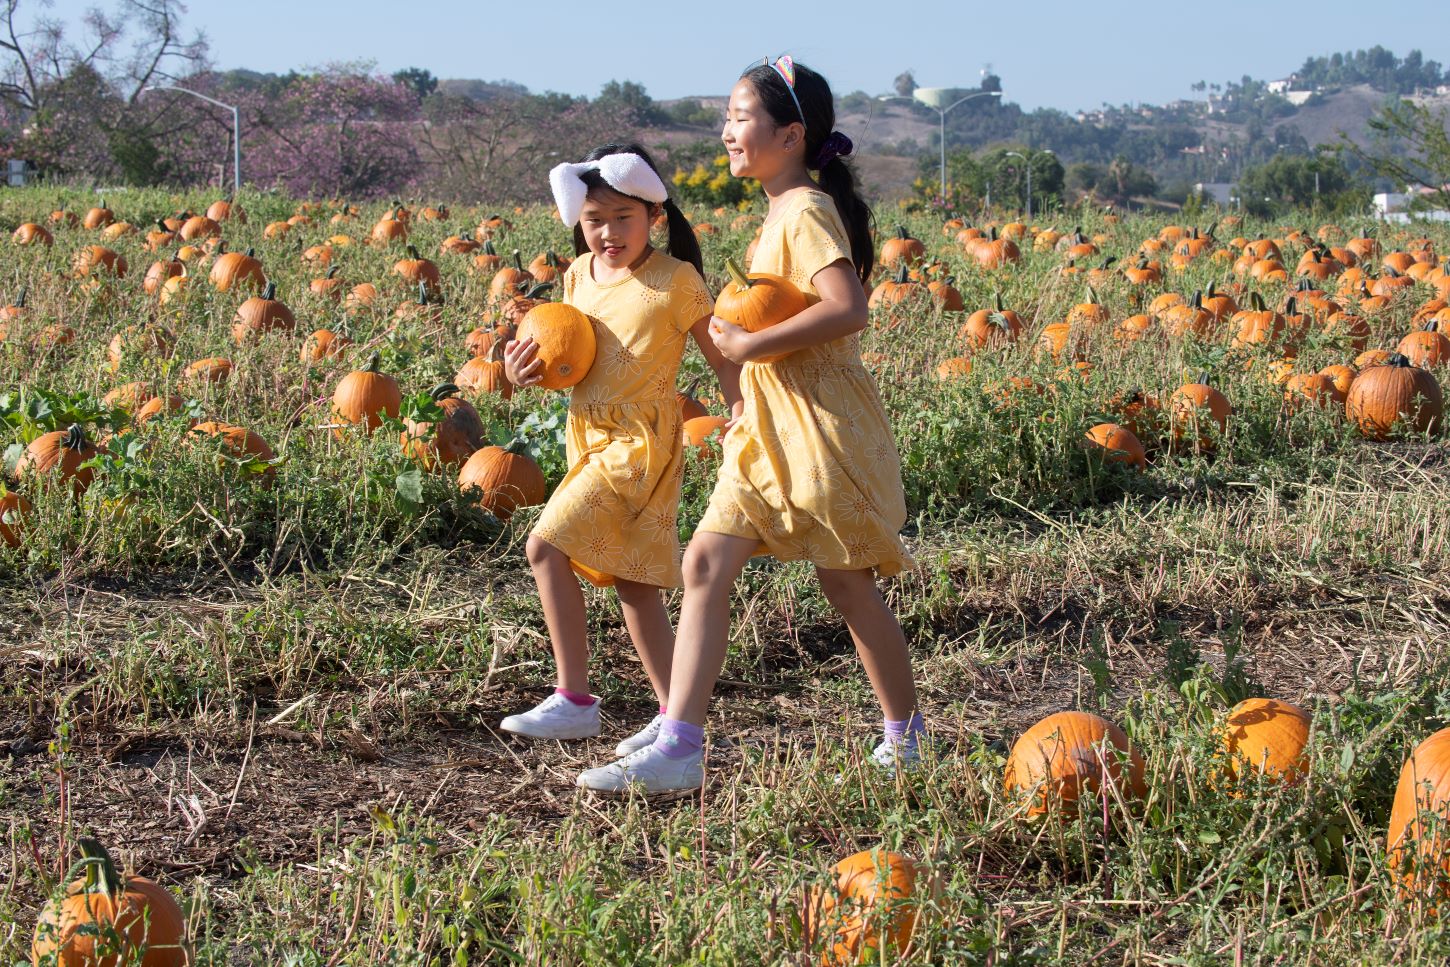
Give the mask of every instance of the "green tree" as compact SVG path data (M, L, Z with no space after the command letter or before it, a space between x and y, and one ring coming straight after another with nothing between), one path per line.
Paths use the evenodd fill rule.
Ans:
M1268 216L1289 208L1321 208L1326 210L1346 212L1361 209L1368 204L1369 187L1354 178L1337 157L1328 154L1313 156L1281 154L1264 164L1246 169L1238 182L1238 190L1245 209L1256 215Z
M1423 200L1430 206L1439 209L1450 209L1450 140L1450 115L1404 99L1386 105L1367 123L1372 133L1370 143L1359 145L1342 135L1341 148L1364 163L1379 176L1392 180L1396 187L1420 187L1430 190Z
M421 100L427 97L437 89L438 81L429 70L414 67L410 67L396 72L391 75L394 81L412 90L417 96Z
M642 84L627 80L623 81L611 80L602 86L599 96L595 100L596 104L604 107L624 109L635 123L643 125L659 123L664 117Z

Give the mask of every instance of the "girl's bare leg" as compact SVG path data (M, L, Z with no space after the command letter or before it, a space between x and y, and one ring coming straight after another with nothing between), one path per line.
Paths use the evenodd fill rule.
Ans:
M848 571L817 568L817 575L828 601L842 614L877 698L888 720L908 720L918 707L909 651L899 622L879 592L872 570Z
M661 588L616 578L615 585L628 631L655 692L659 705L665 705L669 695L672 659L675 643L675 637L664 602Z
M585 607L582 591L565 552L532 534L527 540L526 553L537 584L557 668L557 683L560 688L583 695L589 694L588 675L588 654Z
M723 665L727 649L730 624L730 594L736 579L758 545L756 540L706 532L696 534L689 543L683 562L685 589L676 639L667 705L670 718L703 727L709 701Z

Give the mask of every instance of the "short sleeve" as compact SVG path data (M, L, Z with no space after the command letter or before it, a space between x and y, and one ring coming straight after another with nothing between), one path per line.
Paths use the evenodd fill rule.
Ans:
M821 204L810 204L803 207L792 220L787 239L793 277L797 275L807 283L822 269L841 259L851 261L849 246L835 212Z
M682 263L677 268L671 283L671 301L674 314L674 324L678 332L685 333L699 320L712 312L714 303L705 284L698 271L690 263Z

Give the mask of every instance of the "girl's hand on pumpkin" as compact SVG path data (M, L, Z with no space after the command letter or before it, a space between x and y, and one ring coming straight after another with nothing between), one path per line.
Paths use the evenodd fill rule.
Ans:
M504 366L506 378L515 386L526 387L539 383L542 379L543 361L537 357L537 343L531 338L522 341L509 339L504 348Z
M716 347L725 358L738 365L751 361L755 357L754 334L717 316L712 316L710 323L710 336Z

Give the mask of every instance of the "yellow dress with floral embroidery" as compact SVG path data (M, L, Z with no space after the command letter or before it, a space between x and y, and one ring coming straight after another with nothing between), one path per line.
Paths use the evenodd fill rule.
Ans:
M874 380L861 363L857 334L806 348L773 363L746 363L740 379L745 404L742 418L725 437L719 479L697 530L759 540L760 550L784 561L805 560L827 569L856 570L874 568L880 576L893 576L913 563L898 533L907 518L898 453ZM850 259L848 238L832 198L822 191L799 191L763 231L749 270L788 277L814 305L820 297L810 281L818 271L841 259Z
M591 277L592 253L576 258L564 275L562 299L590 317L597 337L596 359L587 376L573 388L566 430L568 471L548 502L531 533L566 553L593 583L607 587L615 577L656 586L681 585L677 515L683 466L680 408L676 398L676 380L691 326L711 312L713 301L695 267L656 251L630 277L603 285Z

